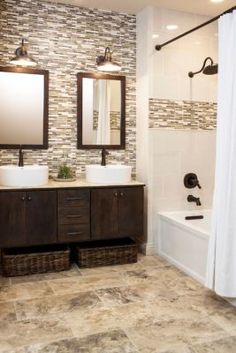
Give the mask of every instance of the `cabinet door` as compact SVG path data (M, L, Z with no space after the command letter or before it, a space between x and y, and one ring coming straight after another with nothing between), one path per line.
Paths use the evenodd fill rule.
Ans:
M118 196L119 204L118 213L119 235L124 237L129 236L142 236L143 232L143 187L132 187L128 188L118 188Z
M56 191L41 190L39 191L31 191L27 192L25 206L26 204L26 229L28 244L35 245L56 243L57 239L57 202Z
M112 188L110 189L100 188L102 189L95 189L91 191L91 235L92 239L110 239L115 238L119 236L118 231L118 195L117 190Z
M26 194L23 192L7 191L5 192L0 192L0 247L5 247L18 246L25 245L26 241L25 224L25 200Z

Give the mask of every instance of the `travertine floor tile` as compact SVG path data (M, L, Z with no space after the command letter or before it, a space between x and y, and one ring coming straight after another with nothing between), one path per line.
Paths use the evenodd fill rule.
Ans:
M236 336L236 309L224 300L205 288L161 258L153 256L149 257L139 256L139 262L135 264L80 270L75 265L71 270L52 274L44 274L6 279L0 278L0 352L17 353L135 353L236 353L234 349L235 339L229 336Z
M129 340L123 331L119 330L88 336L85 338L78 338L66 339L58 341L53 342L48 344L40 344L34 345L17 350L11 353L139 353L134 346ZM9 351L5 353L10 353Z
M65 320L70 327L75 337L83 337L87 336L91 334L95 334L103 332L107 332L119 328L118 324L115 320L110 309L106 308L96 308L98 309L88 310L81 313L77 312L73 312L66 316Z
M93 292L80 292L82 293L68 294L60 296L50 296L50 297L34 299L21 301L17 301L15 304L16 311L18 320L34 318L41 318L51 316L62 317L66 314L76 311L81 312L89 309L90 308L94 308L100 305L101 307L101 302L97 295Z
M190 320L200 320L206 318L207 314L202 312L198 307L194 307L182 298L177 296L173 298L164 297L160 297L148 303L148 307L153 316L158 320L164 320L162 321L174 319L183 320L181 319Z
M208 342L216 339L220 337L225 337L226 333L219 327L207 319L203 319L201 320L180 320L158 321L150 325L144 325L140 324L139 326L125 328L125 331L131 340L140 350L148 350L156 352L163 352L173 349L181 351L182 349L186 349L191 345L204 342Z
M83 291L89 291L98 289L103 288L108 288L120 286L125 285L125 283L119 273L107 274L89 276L82 276L78 277L74 276L69 278L54 280L48 282L50 286L53 290L55 294L63 294L76 292Z
M198 345L192 347L191 353L235 353L236 351L236 336L232 337L227 337L216 341Z
M225 330L233 334L233 332L236 336L236 307L231 307L231 308L224 310L215 311L214 313L210 314L210 318Z
M9 320L11 321L16 320L16 314L14 306L14 304L10 302L6 302L8 303L0 303L0 321Z
M209 290L203 288L202 290L195 292L194 292L190 295L185 295L183 296L183 300L190 305L191 305L208 314L209 315L216 312L224 311L228 309L232 309L233 307L226 301L222 298L218 296L213 292Z
M155 320L150 312L144 303L131 303L133 304L128 304L111 308L97 308L90 310L85 311L81 313L73 312L65 317L67 322L71 328L75 336L83 337L92 333L90 332L96 333L105 332L113 330L118 328L123 329L130 326L134 327L144 323L148 324L152 324Z
M138 302L140 303L132 303L120 306L113 307L111 310L113 319L119 327L123 329L127 327L134 327L132 328L138 327L141 325L149 325L153 324L156 320L146 303L142 303Z
M103 289L97 290L96 293L102 301L106 306L112 306L130 303L139 301L143 300L142 299L141 295L140 297L138 291L134 290L131 286L126 286L124 287L118 287Z
M19 300L24 299L35 298L40 297L49 296L53 294L52 290L46 282L32 282L28 283L25 283L6 286L0 289L0 302L9 301Z
M172 267L156 267L152 266L154 267L143 268L139 270L140 269L137 270L125 271L122 275L125 281L130 285L135 284L148 283L160 285L164 286L168 286L169 289L173 289L172 288L171 282L178 279L183 278L188 278L184 273Z
M161 257L156 255L154 256L145 256L141 254L138 257L138 261L139 265L143 266L146 268L150 266L151 267L156 266L160 267L171 266L165 259Z
M184 277L178 277L171 280L170 280L169 284L172 290L176 292L178 295L193 294L197 293L197 291L201 291L203 290L203 286L195 280L187 276L182 276Z
M26 320L18 322L14 322L0 321L0 352L4 352L6 350L13 350L21 346L28 345L33 343L44 342L52 341L52 340L64 338L72 336L72 332L70 328L64 323L58 320Z

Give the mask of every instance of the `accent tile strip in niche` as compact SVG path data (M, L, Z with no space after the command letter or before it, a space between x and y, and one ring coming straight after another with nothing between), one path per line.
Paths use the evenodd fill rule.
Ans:
M151 98L149 101L149 128L156 128L179 129L188 129L207 130L211 130L216 129L216 119L217 103L209 102L185 101L177 101L161 99L157 99Z

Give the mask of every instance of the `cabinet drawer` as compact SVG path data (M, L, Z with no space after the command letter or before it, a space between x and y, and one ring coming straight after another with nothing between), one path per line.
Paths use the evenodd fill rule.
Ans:
M59 190L58 193L58 204L59 208L65 207L89 207L90 198L90 194L89 190Z
M58 220L59 224L77 224L90 223L90 211L88 207L84 208L80 207L72 207L70 208L59 208L58 213Z
M73 242L78 241L89 240L90 238L90 229L89 224L79 224L67 225L63 224L65 225L60 225L58 231L58 237L59 241Z

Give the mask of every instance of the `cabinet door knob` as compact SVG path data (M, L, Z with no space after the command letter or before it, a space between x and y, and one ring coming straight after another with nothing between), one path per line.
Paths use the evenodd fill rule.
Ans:
M117 197L118 195L118 193L116 192L114 192L114 196Z
M22 196L21 199L23 201L25 201L25 196Z
M33 199L31 198L33 197L29 196L27 198L28 201L31 201Z
M122 192L120 192L120 196L123 197L124 195L124 193Z

